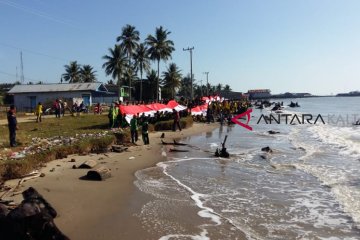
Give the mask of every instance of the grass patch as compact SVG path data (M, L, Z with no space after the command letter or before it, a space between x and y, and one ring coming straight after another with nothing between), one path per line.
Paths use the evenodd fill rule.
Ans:
M130 134L128 129L122 131L110 132L106 135L98 136L93 135L97 133L104 133L108 125L108 119L107 115L94 115L90 114L73 117L67 116L60 119L54 118L45 118L42 123L31 122L23 123L19 123L19 129L17 132L17 140L23 146L29 146L32 142L34 138L50 138L56 136L71 137L75 137L81 134L88 134L95 137L83 137L77 141L67 145L58 145L31 155L27 155L23 158L15 160L7 160L0 162L0 181L21 177L35 169L39 169L46 163L53 160L65 158L69 155L74 154L87 154L91 152L98 153L105 152L114 143L120 144L130 142ZM153 131L172 130L173 120L157 122L155 125L149 125L149 131ZM182 128L187 128L192 126L193 122L192 116L180 119L180 124ZM3 136L8 136L8 128L5 124L0 127L0 134ZM7 138L3 138L2 146L7 148L9 144ZM7 154L9 150L5 151L2 147L0 153ZM11 150L18 151L23 149L19 147Z
M74 117L70 116L66 116L62 118L43 118L43 121L40 123L36 123L34 118L34 122L18 123L19 129L17 132L17 141L26 146L31 142L33 137L46 138L56 136L75 136L76 134L91 133L98 133L102 132L108 128L108 117L104 115L99 115L87 114L83 115ZM0 146L9 147L9 141L8 136L9 134L7 125L0 125L0 134L6 137L0 140Z

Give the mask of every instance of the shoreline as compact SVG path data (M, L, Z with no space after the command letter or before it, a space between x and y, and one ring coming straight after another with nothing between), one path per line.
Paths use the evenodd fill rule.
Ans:
M84 156L73 155L66 158L49 162L40 172L46 176L29 180L21 184L14 196L8 196L4 199L10 199L17 203L21 202L22 198L20 193L31 186L38 190L59 213L55 221L60 230L71 239L151 239L151 233L145 232L135 214L141 210L141 206L152 197L137 189L134 184L136 171L151 167L167 159L162 154L161 136L162 132L154 132L150 134L150 145L143 145L139 135L138 145L130 147L127 151L120 153L91 154ZM87 173L88 169L72 169L73 164L77 166L89 159L96 160L99 164L111 169L112 177L101 182L82 180L78 179ZM192 127L175 132L165 131L165 141L170 141L206 132L212 131L217 128L219 124L194 123ZM18 183L19 179L8 180L4 185L14 186ZM76 162L70 162L73 158Z

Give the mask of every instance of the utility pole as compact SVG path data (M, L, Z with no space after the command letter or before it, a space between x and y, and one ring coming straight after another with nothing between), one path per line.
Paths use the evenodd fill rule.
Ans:
M22 50L20 53L21 67L21 73L20 80L21 84L24 84L24 80L25 82L24 78L23 65Z
M204 81L200 80L200 85L201 97L203 97L202 83Z
M194 49L194 47L188 47L187 49L183 48L183 51L190 51L190 70L191 86L191 99L193 99L193 81L192 66L192 52Z
M209 93L209 90L208 77L209 72L203 72L203 74L206 74L206 81L207 83L206 88L207 92L206 92L208 97Z

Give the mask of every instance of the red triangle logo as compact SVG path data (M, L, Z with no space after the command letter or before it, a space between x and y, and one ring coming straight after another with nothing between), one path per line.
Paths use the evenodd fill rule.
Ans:
M252 127L248 125L249 122L251 118L250 114L252 111L251 107L250 109L249 109L243 113L240 114L236 116L231 119L232 122L241 126L249 130L252 130ZM246 124L241 122L238 120L239 118L243 117L245 116L247 117L247 121Z

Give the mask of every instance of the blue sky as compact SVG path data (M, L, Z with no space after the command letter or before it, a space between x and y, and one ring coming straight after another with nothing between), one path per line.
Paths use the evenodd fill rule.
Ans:
M141 41L149 34L154 34L155 28L161 25L171 32L169 38L174 41L176 50L171 60L161 66L161 72L171 62L175 62L186 76L190 71L189 53L182 49L194 46L193 61L193 71L196 80L205 82L206 78L203 72L209 71L209 82L213 84L229 84L233 90L240 91L256 88L270 88L273 93L292 92L310 92L314 94L327 94L360 90L360 0L303 0L299 1L275 0L253 0L249 1L231 0L185 0L181 1L167 0L140 1L132 0L123 1L117 0L92 1L56 0L0 0L0 82L15 82L16 66L20 76L20 48L23 52L25 81L59 82L65 64L75 60L82 64L91 64L97 71L98 80L104 82L110 79L105 74L102 68L103 61L101 57L107 53L107 49L115 44L122 27L127 24L134 25L140 32Z

